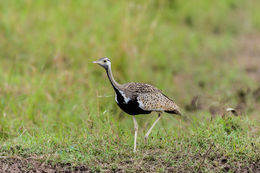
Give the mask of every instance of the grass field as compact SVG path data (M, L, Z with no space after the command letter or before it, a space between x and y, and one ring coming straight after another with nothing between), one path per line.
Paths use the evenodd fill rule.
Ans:
M260 3L255 0L221 0L212 2L208 0L172 1L168 0L158 1L154 0L144 1L57 1L31 0L17 1L0 1L0 172L15 169L20 171L41 170L77 171L140 172L239 172L245 171L254 172L260 171L260 89L259 80L249 77L242 67L238 57L244 49L239 49L240 38L251 34L260 39ZM180 117L165 114L153 130L147 144L143 140L144 135L155 119L157 114L136 116L140 127L137 145L137 153L133 153L133 126L132 117L122 112L115 103L113 90L103 69L91 62L103 56L111 58L114 76L120 84L132 81L149 83L159 88L179 105L184 115ZM238 110L239 116L228 115L222 116L226 107L232 107ZM260 56L260 46L244 56L249 60L253 53ZM255 62L255 71L260 68ZM246 43L251 43L250 38Z

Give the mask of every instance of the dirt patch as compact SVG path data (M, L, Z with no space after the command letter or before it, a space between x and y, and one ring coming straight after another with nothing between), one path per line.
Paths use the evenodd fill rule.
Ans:
M260 33L251 33L253 34L244 35L238 38L236 46L236 52L229 52L227 53L229 56L227 56L226 62L232 64L235 62L242 71L253 80L260 83ZM233 92L233 96L237 101L233 108L237 111L239 115L245 114L249 110L260 110L260 85L256 88L249 88L249 86L242 86L236 85L238 86L234 86ZM209 111L214 118L216 115L224 115L226 112L226 102L221 103L214 105L209 105L215 100L210 100L203 95L201 96L194 96L189 104L185 107L187 112L188 111L192 112L200 110L205 110ZM233 61L233 58L230 59L230 55L235 56L235 61ZM204 84L199 84L199 85L203 89Z
M236 55L235 54L238 63L242 70L243 70L253 79L257 81L260 81L260 34L258 33L259 34L254 34L246 35L242 37L238 40L238 47Z
M91 171L88 167L84 166L73 167L71 164L53 164L49 163L41 162L38 160L33 159L29 158L29 159L17 157L13 158L8 158L0 159L0 172L11 173L30 172L28 173L34 172L38 173L42 172L42 173L71 172L91 172Z
M39 173L37 172L49 173L64 172L68 173L73 172L98 172L102 171L107 172L127 172L127 170L131 172L157 172L159 167L163 167L163 170L167 172L205 172L205 170L211 170L214 172L260 172L260 160L250 161L251 160L243 161L238 161L230 160L229 158L219 154L218 152L209 150L203 154L191 154L189 155L181 153L174 153L166 160L163 155L159 154L163 151L157 150L153 150L144 154L143 159L136 161L132 159L124 159L116 165L111 165L108 163L97 163L99 170L95 168L91 169L84 165L80 166L73 166L70 164L62 164L60 163L56 164L41 162L41 161L29 158L10 158L0 159L0 172L12 173L29 172L29 173L34 172ZM179 164L178 165L178 160L185 160Z

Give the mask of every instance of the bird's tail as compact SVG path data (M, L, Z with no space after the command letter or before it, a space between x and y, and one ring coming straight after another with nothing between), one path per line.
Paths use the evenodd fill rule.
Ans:
M176 110L166 111L165 110L166 113L175 114L181 116L182 114L179 109L174 109Z

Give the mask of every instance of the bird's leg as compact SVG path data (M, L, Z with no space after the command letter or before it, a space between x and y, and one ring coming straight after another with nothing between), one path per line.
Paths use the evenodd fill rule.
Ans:
M161 117L160 112L158 116L158 117L151 127L146 134L144 138L146 143L146 140L147 142L148 137L151 132L153 128L160 119Z
M135 133L134 140L134 148L133 152L136 152L136 146L137 136L138 128L138 124L136 120L135 116L133 116L134 126Z

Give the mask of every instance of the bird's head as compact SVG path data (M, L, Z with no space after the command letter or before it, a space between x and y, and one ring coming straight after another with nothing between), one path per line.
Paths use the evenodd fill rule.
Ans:
M101 58L95 61L92 62L95 63L101 66L106 69L111 65L111 64L110 60L106 57L102 57L104 58Z

